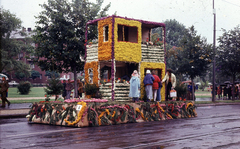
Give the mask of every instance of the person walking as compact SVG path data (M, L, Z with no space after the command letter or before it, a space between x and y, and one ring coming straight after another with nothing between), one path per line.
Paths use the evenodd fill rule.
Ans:
M160 80L158 76L156 74L155 76L155 71L152 71L152 75L154 78L152 89L153 89L153 101L156 101L158 88L159 88L159 84Z
M132 76L130 80L130 88L129 97L131 97L133 101L133 102L137 102L139 101L140 89L140 81L139 76L137 70L134 70L132 74Z
M175 88L176 86L176 78L174 74L172 73L172 69L167 69L167 72L163 80L162 79L162 83L166 82L167 86L167 94L166 101L171 100L170 95L170 90Z
M2 83L0 83L1 90L0 91L2 102L2 103L1 107L5 107L6 106L5 104L7 101L9 107L10 105L10 103L7 99L7 91L9 87L8 81L7 81L5 77L2 77Z
M83 89L83 84L78 78L77 82L78 86L78 96L81 97L82 97Z
M66 90L66 99L70 99L71 92L72 88L73 90L74 88L73 84L72 84L70 79L69 78L65 88Z
M147 102L149 102L152 98L153 100L152 94L153 96L152 88L153 82L155 79L151 74L150 70L147 70L146 72L146 76L145 76L143 81L147 97Z

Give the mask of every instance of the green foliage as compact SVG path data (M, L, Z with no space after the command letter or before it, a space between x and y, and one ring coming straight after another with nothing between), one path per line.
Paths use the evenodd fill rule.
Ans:
M0 27L1 32L0 33L1 38L0 45L1 49L0 53L0 60L1 58L0 65L0 72L4 71L5 72L17 71L22 72L26 72L29 70L29 66L27 65L22 61L17 60L16 58L21 52L25 52L29 50L29 48L32 49L32 47L30 44L29 38L24 38L25 36L26 35L22 34L23 39L21 40L17 40L10 38L10 36L14 31L15 34L18 33L20 34L20 32L16 30L20 29L22 21L18 18L17 18L15 14L12 14L7 10L0 8L0 16L1 20Z
M184 74L188 76L193 80L196 76L199 76L205 74L211 62L211 50L212 52L211 45L207 44L206 40L199 35L195 34L197 33L194 28L194 25L187 30L187 31L182 39L180 40L181 50L178 51L178 55L175 56L177 57L174 62L177 62L179 65L179 69L178 67L177 73Z
M183 100L186 96L187 92L187 86L183 83L182 83L179 81L177 81L175 89L177 92L177 98L180 98L180 96Z
M54 71L46 71L45 77L46 76L48 76L50 78L55 77L56 78L60 77L60 74Z
M240 26L238 26L233 29L228 31L224 30L222 31L224 32L223 35L218 38L219 45L217 53L217 60L216 58L217 66L217 71L218 69L220 73L225 76L235 77L240 74L240 58L239 60L240 54Z
M37 57L35 61L42 70L49 71L55 71L60 73L65 72L74 72L74 80L76 85L77 76L77 72L82 71L84 66L84 62L79 58L85 54L85 37L86 25L89 20L93 20L102 17L106 16L106 12L109 10L110 4L102 8L103 0L97 0L96 3L89 2L88 0L75 0L71 1L65 0L48 0L47 5L46 3L42 5L43 10L37 18L36 27L36 34L34 37L35 42L38 43L35 53ZM97 26L88 26L89 34L88 39L93 39L97 38ZM75 85L75 97L77 94L77 86ZM45 59L41 59L42 56Z
M86 83L85 88L86 95L92 95L96 94L99 89L97 85L96 84L92 84Z
M44 89L47 95L55 95L55 100L57 100L57 95L61 94L63 89L63 85L59 79L60 78L52 78L48 80L48 86L47 84L45 89L44 87Z
M40 77L41 75L38 71L34 70L32 70L31 73L31 77L33 80Z
M30 90L31 86L31 83L28 81L22 82L24 81L20 82L18 86L17 85L18 91L16 92L21 92L19 93L23 95L30 94L28 93L32 90Z
M201 80L201 85L199 85L199 89L204 90L207 85L207 83L205 83L202 81Z

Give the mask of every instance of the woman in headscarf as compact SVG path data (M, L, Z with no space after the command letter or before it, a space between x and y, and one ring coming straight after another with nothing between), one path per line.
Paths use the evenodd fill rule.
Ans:
M132 76L130 80L130 88L129 97L132 97L133 101L134 102L135 102L139 101L140 89L140 81L139 76L137 70L134 70L132 74Z

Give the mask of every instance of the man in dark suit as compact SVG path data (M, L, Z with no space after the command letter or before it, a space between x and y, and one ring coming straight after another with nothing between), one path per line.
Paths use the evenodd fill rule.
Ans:
M2 101L2 106L0 107L5 107L6 106L5 103L6 101L8 104L8 106L10 106L10 102L8 101L6 97L8 88L9 88L9 86L8 82L5 77L2 77L2 83L0 83L1 90L0 90Z

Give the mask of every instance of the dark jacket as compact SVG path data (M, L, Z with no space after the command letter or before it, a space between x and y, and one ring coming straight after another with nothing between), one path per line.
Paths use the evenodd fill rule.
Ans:
M0 82L1 92L7 92L7 91L9 87L8 81L6 80L4 81L1 83Z
M155 80L153 76L150 74L146 74L146 77L145 75L143 82L145 87L147 85L152 85L154 80Z

